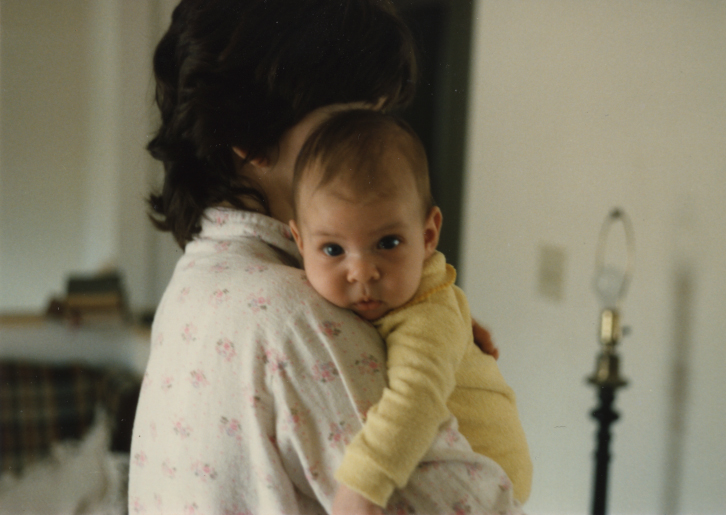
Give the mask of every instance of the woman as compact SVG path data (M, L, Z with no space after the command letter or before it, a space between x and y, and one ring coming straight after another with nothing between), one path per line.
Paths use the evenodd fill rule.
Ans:
M152 332L152 348L135 422L129 492L130 512L215 513L317 513L352 509L375 512L375 508L353 492L339 491L333 476L348 441L360 428L367 409L379 399L385 384L385 354L374 328L350 313L326 303L311 289L299 267L299 256L286 224L291 217L293 164L308 133L334 111L354 107L392 109L404 105L412 96L416 72L410 35L385 0L183 0L174 12L170 28L157 47L154 60L161 127L148 148L165 165L163 192L150 198L157 227L171 232L185 250L157 311ZM416 474L394 496L387 510L415 510L420 513L517 509L506 476L494 462L474 454L449 420Z

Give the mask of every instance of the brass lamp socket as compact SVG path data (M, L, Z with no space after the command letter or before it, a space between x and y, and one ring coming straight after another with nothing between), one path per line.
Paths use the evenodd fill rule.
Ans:
M596 368L594 374L587 379L589 383L602 387L607 386L607 387L616 388L627 385L627 380L620 376L619 367L619 359L617 355L611 353L603 352L598 357L596 361Z
M621 339L622 335L620 324L619 314L616 309L604 309L601 314L600 335L600 342L607 348L611 347L613 351L616 343Z

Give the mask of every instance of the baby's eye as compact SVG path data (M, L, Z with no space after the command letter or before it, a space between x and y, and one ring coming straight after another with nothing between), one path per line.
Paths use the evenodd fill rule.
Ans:
M343 249L340 245L336 244L327 244L322 247L323 252L327 255L331 257L335 257L340 255L343 253Z
M399 238L395 236L384 236L378 243L378 249L388 250L392 249L398 246L402 242Z

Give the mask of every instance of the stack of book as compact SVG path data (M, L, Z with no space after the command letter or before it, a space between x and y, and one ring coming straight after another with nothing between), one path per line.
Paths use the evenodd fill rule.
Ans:
M47 314L68 320L72 325L103 324L117 324L124 323L128 317L122 278L118 272L109 272L104 274L84 276L76 275L68 277L65 298L61 300L52 300Z

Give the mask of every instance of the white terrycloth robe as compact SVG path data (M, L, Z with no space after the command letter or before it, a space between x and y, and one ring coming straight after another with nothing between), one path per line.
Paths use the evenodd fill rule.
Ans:
M130 466L129 513L220 514L309 514L329 512L337 485L334 474L353 435L360 431L366 411L380 399L385 383L385 354L383 344L374 327L350 312L331 305L316 294L298 267L299 257L287 226L261 214L210 208L203 221L201 234L186 247L157 311L151 337L151 354L144 380L135 423ZM405 488L393 494L387 511L413 510L417 513L520 513L504 473L496 463L473 452L450 418Z

